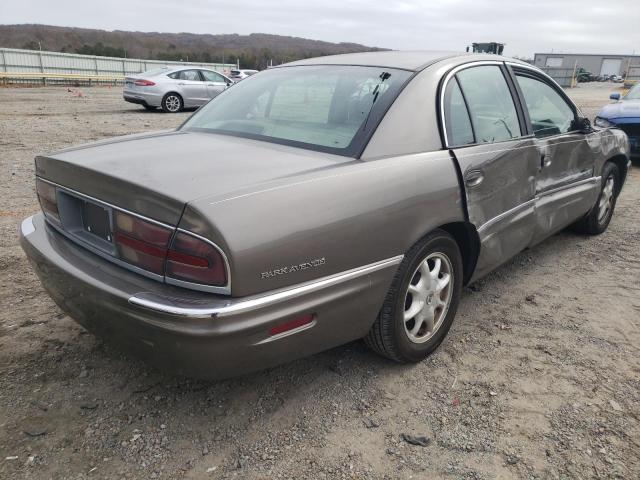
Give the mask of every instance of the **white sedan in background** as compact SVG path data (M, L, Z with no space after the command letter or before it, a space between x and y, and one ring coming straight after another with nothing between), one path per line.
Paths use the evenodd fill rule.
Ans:
M230 77L235 81L239 81L250 76L256 74L254 73L258 73L258 70L246 69L235 69L230 71Z
M202 68L185 67L175 68L165 67L152 70L125 78L123 97L125 101L142 105L146 110L153 110L159 107L169 113L176 113L186 108L200 107L234 83L231 79L216 71Z

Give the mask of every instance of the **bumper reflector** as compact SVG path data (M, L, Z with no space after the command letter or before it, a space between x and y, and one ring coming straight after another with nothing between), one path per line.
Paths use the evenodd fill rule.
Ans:
M272 336L278 335L301 327L308 324L312 323L314 316L313 314L308 314L297 318L285 323L272 327L269 331L269 335Z

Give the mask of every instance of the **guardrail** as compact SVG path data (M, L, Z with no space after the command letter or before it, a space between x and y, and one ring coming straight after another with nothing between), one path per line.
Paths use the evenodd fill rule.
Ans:
M125 77L121 75L95 75L75 74L53 73L13 72L0 72L0 79L3 85L10 83L32 83L36 81L46 86L48 83L61 84L67 84L82 83L92 85L93 83L100 84L106 83L115 85L122 84Z

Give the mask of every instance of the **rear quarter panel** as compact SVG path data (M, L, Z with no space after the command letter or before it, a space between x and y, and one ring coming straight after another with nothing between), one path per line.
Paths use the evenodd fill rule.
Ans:
M230 263L233 296L245 296L292 285L359 267L405 253L413 244L430 231L444 224L464 220L463 207L456 170L452 159L445 150L369 161L353 161L330 170L275 181L262 185L260 190L237 194L229 198L205 198L189 203L181 220L180 227L211 239L226 252ZM316 264L290 272L264 276L264 273L307 263Z

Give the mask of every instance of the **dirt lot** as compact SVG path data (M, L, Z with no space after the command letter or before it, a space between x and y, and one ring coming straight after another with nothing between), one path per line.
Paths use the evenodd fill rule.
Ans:
M83 97L64 88L31 89L0 89L0 164L2 168L0 227L0 478L310 478L640 478L640 174L637 167L631 174L608 232L592 239L565 232L522 254L479 283L465 289L458 317L450 334L436 354L417 366L397 366L374 355L358 342L270 370L237 379L211 383L171 377L124 356L93 337L59 311L40 286L17 242L19 220L38 210L33 185L33 155L110 136L177 126L188 114L149 113L121 101L119 89L82 89ZM596 84L570 91L590 116L607 101L612 85ZM408 445L399 437L402 433L427 436L432 442L426 447Z

